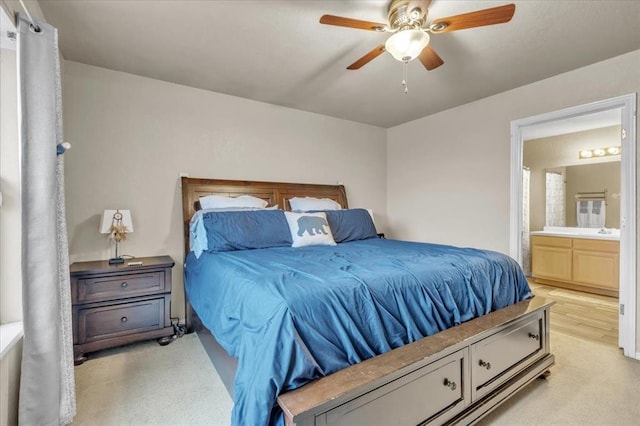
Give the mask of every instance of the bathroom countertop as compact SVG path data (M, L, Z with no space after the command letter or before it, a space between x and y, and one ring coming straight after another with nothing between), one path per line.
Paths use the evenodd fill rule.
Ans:
M556 230L533 231L529 233L531 235L549 236L558 237L573 238L605 240L618 241L621 239L619 233L604 234L600 234L595 232L585 234L577 232L568 232Z

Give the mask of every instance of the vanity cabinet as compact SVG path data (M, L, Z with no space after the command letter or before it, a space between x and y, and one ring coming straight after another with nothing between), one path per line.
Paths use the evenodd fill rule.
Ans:
M573 242L573 267L572 272L574 281L585 285L607 290L615 291L617 296L619 285L619 242L615 241L605 241L581 239L575 239Z
M619 241L567 237L532 235L532 272L537 282L562 287L610 296L618 297L619 283Z
M571 281L572 277L572 238L567 238L540 236L532 236L532 272L536 277L547 278L552 280Z

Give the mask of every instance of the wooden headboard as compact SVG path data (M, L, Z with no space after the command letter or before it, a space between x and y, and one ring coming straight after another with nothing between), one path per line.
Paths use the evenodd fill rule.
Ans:
M249 195L261 198L267 201L269 206L279 205L279 209L290 210L289 199L296 197L305 197L328 198L336 201L344 208L348 208L346 193L344 185L327 185L271 182L227 180L194 178L182 177L183 220L184 226L185 257L189 250L189 223L196 211L200 209L199 198L204 196L213 194L231 196Z

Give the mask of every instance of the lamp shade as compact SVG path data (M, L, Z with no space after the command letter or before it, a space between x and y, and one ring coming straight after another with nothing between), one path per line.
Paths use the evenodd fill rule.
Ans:
M418 57L424 48L428 45L430 38L426 32L418 29L409 29L399 31L388 38L385 44L385 48L397 61L410 61Z
M122 214L121 224L124 225L126 233L133 233L133 227L130 210L118 209L111 209L109 210L105 210L102 216L100 225L99 232L103 234L109 234L111 230L111 227L118 218L117 213Z

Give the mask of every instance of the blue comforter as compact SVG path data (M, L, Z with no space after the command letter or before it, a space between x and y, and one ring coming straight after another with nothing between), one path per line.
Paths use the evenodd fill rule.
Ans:
M320 377L474 318L530 297L531 293L520 267L510 257L491 251L380 239L370 239L339 244L335 246L283 247L202 254L198 259L190 252L185 263L185 286L188 298L197 314L223 347L239 361L234 386L233 425L262 425L279 423L283 419L276 403L277 395Z

